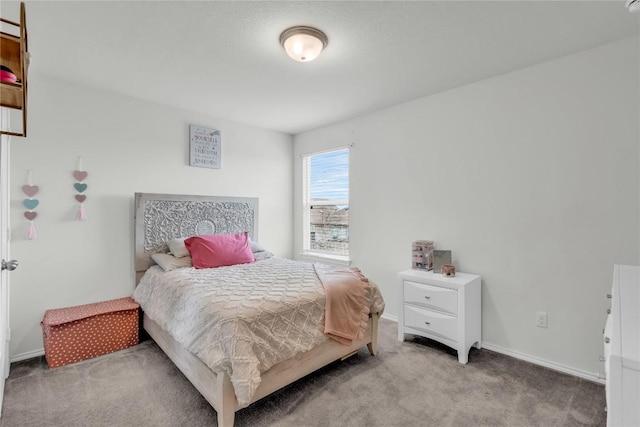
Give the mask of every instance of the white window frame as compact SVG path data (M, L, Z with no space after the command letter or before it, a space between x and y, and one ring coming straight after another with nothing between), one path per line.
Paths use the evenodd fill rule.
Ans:
M351 153L350 146L342 146L325 150L303 154L301 157L302 163L302 200L303 204L302 209L302 246L303 252L301 255L302 258L312 261L326 262L341 265L351 265L350 255L343 255L334 253L315 250L311 249L310 234L311 229L310 218L310 209L311 205L315 206L322 205L344 205L349 206L349 200L341 199L317 201L311 201L309 184L310 180L311 157L314 156L338 151L347 150L349 159L349 168L351 168Z

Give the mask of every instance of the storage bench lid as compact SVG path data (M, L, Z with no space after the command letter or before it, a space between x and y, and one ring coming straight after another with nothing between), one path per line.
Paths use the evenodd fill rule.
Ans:
M64 308L46 310L42 321L43 325L54 326L103 314L108 313L138 309L139 305L130 297L127 297L118 299L83 305Z

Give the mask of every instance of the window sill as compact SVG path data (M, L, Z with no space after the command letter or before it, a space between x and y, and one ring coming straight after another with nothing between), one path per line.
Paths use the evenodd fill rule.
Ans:
M337 265L342 266L351 266L351 261L348 257L314 252L305 252L300 254L299 254L298 258L302 260L314 262L320 262L324 263Z

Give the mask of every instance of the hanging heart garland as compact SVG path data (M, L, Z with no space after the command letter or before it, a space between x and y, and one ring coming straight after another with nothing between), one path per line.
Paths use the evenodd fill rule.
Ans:
M35 227L34 221L37 216L35 210L39 204L39 200L35 197L39 190L39 187L32 185L32 171L28 170L27 184L22 186L22 192L29 198L23 199L23 204L27 210L24 212L24 216L29 222L29 226L27 232L27 240L33 240L37 238L37 231Z
M88 172L84 171L82 167L82 157L79 155L77 163L77 170L73 170L73 177L78 181L74 184L74 188L77 193L83 193L87 190L88 186L87 184L83 182L88 176ZM87 218L84 203L87 197L85 194L76 194L74 197L79 204L79 205L76 217L76 221L85 221Z

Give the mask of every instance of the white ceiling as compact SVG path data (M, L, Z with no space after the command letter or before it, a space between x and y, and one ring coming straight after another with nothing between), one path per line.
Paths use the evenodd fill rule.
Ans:
M622 1L441 1L387 2L321 1L312 2L244 1L119 1L26 1L32 71L95 87L243 123L293 134L511 71L568 54L637 35L640 27L640 14L630 14ZM327 48L315 62L299 63L288 58L279 44L279 34L293 25L312 25L324 31L330 40Z

